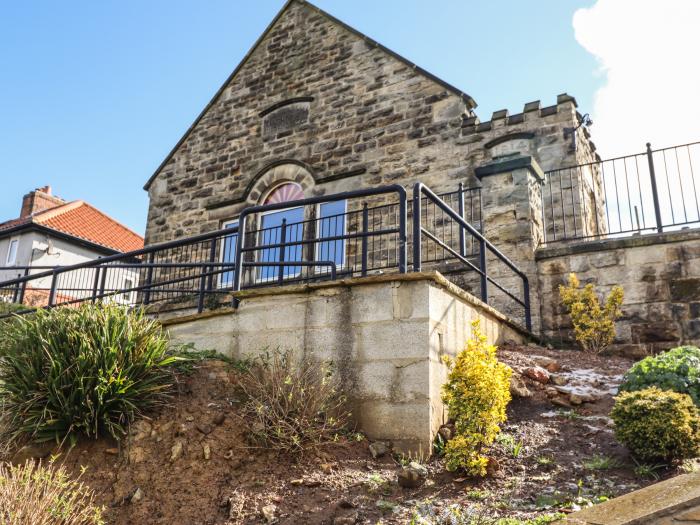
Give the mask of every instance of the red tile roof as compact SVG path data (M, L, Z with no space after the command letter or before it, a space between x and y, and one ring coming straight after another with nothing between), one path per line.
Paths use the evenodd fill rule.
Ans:
M145 242L142 237L87 203L79 200L54 207L34 214L28 217L10 220L0 224L0 232L26 224L36 224L121 252L126 252L143 248Z

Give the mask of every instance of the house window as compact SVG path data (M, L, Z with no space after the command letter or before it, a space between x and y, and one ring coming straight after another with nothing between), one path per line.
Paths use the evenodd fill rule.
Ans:
M258 247L282 243L282 235L284 230L284 243L302 241L304 226L304 208L299 206L290 208L263 213L261 217L261 226L258 236ZM298 200L303 198L303 191L300 185L296 183L286 183L274 189L265 200L263 204L271 204ZM284 247L284 262L302 261L303 248L301 244ZM273 266L263 266L258 269L258 281L267 281L279 278L281 268ZM281 251L279 247L260 249L258 262L276 262L280 260ZM281 269L283 278L292 278L301 274L301 267L285 266Z
M221 247L220 259L223 264L231 264L235 263L238 238L238 220L232 220L223 223L223 228L233 230L234 233L224 238ZM219 286L223 288L230 287L233 283L233 279L234 271L228 267L222 267L222 272L219 279Z
M133 278L125 278L123 288L125 290L122 296L122 301L127 304L130 304L134 302L134 297L135 291L131 289L135 286Z
M317 231L317 238L323 242L317 243L315 257L316 261L330 261L336 263L336 269L340 270L345 264L345 239L332 239L338 236L344 236L346 232L346 218L347 200L324 203L320 204L318 208ZM330 272L330 268L318 266L317 272L321 273Z
M12 266L16 264L19 239L11 239L9 243L6 262L7 266Z

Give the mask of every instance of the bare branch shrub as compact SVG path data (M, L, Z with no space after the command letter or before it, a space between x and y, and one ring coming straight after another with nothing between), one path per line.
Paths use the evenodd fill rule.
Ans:
M0 524L5 525L103 525L102 509L94 503L94 492L79 481L70 478L63 467L57 468L44 466L28 461L25 465L16 466L0 463Z
M337 441L340 434L346 426L350 415L345 408L345 397L339 392L339 386L328 365L304 359L295 365L291 352L274 351L263 355L255 360L253 366L244 374L241 386L248 398L243 407L244 416L250 424L250 434L253 442L280 452L302 453Z

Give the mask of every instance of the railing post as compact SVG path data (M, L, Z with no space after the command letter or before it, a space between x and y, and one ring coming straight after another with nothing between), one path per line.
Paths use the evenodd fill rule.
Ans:
M48 306L51 307L54 305L55 295L57 283L56 280L57 275L56 270L53 270L52 274L50 290L48 300Z
M23 304L25 296L27 284L27 280L26 280L22 282L18 299L18 304ZM24 277L27 277L29 274L30 269L31 268L27 267L24 272Z
M406 231L407 211L406 192L403 189L399 195L399 212L400 216L399 227L399 273L407 273L407 235Z
M481 299L484 303L488 304L488 284L487 273L486 250L486 246L485 239L481 238L479 242L479 264L481 272L480 277L480 289Z
M422 237L421 206L421 183L415 183L413 191L413 203L412 207L413 219L413 268L415 272L420 272L422 269L422 249L421 245Z
M232 289L233 293L240 291L241 287L242 270L243 262L243 250L245 246L246 237L246 229L247 215L244 211L239 218L238 238L235 247L235 252L234 257L235 263L234 268ZM239 304L239 300L234 296L232 299L232 306L237 308Z
M646 143L647 151L647 157L651 184L651 188L658 234L663 232L663 226L661 216L657 185L653 158L653 154L650 143Z
M278 260L281 263L285 263L286 235L286 228L287 230L286 218L283 218L282 221L280 235L280 244ZM278 283L280 286L283 285L284 277L284 271L285 265L280 263L279 268Z
M458 201L459 213L461 218L466 221L465 213L464 190L462 181L458 186ZM464 230L461 226L459 229L459 239L460 253L464 258L467 252L466 247L466 239Z
M218 238L213 238L211 241L211 246L209 256L209 261L213 264L209 267L210 269L209 275L207 279L207 288L210 292L213 288L213 285L215 272L216 254L217 252ZM223 266L221 269L221 275L223 275Z
M91 299L92 303L95 303L97 297L97 293L98 289L101 270L102 269L98 266L96 267L95 268L95 274L93 284L92 295Z
M101 277L99 294L99 298L103 300L105 292L106 284L106 280L108 271L107 267L101 269Z
M367 202L364 202L362 208L362 231L363 235L361 241L362 256L361 263L361 276L367 276L368 256L368 206Z
M198 295L197 309L198 313L202 312L204 308L204 295L206 287L206 276L207 270L206 272L207 267L204 263L201 265L200 280Z
M155 252L151 252L147 260L148 267L146 273L146 281L145 285L143 302L145 306L146 305L150 304L151 296L151 288L153 276L153 264Z
M530 292L529 281L527 277L523 274L523 288L525 315L526 328L528 332L532 332L531 308L530 299Z

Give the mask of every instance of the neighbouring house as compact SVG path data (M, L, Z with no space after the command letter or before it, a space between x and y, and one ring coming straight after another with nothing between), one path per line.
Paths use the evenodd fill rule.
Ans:
M67 201L52 194L51 186L44 186L28 193L23 198L19 217L0 223L0 282L23 276L41 273L55 267L75 265L103 257L132 251L143 247L143 238L96 208L81 200ZM46 304L50 290L49 278L31 282L23 293L23 304L35 306ZM62 287L61 293L63 301L82 297L87 293L85 280ZM115 284L116 274L109 277L110 284L130 289L137 284L135 274L128 271L119 276L120 282ZM16 299L13 294L4 293L2 297L6 300Z

